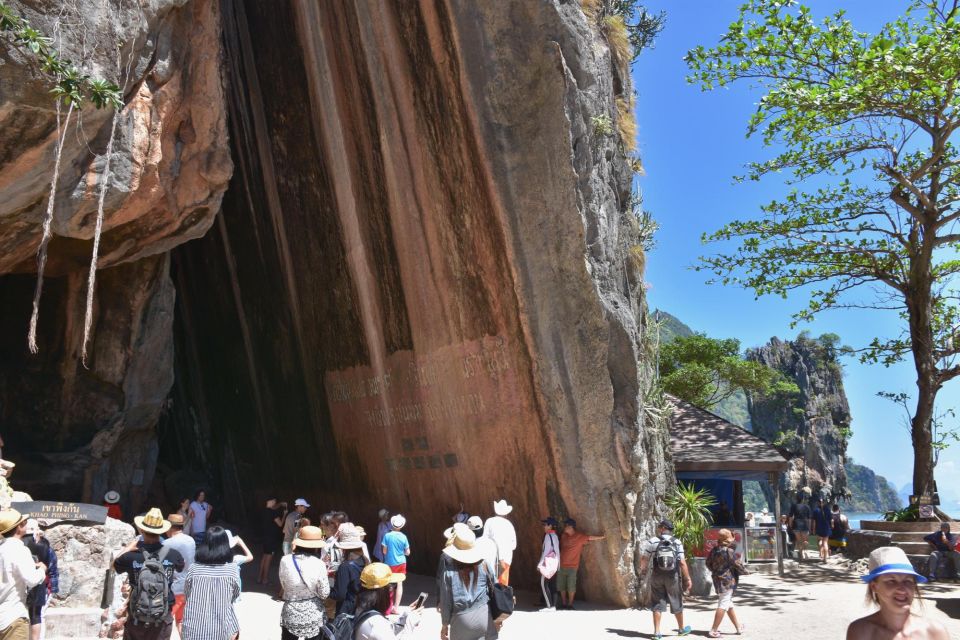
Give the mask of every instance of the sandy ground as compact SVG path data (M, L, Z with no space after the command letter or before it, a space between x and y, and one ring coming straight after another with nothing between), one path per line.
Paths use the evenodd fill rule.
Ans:
M870 612L864 603L865 587L854 575L836 566L808 563L783 578L753 574L743 578L735 602L737 613L746 627L744 637L761 639L822 638L843 638L849 622ZM538 611L535 594L520 592L519 609L504 625L500 637L506 640L526 640L542 638L652 638L652 620L649 611L597 607L578 601L575 611ZM253 574L248 578L245 571L243 596L239 607L242 640L280 640L279 613L281 604L255 585ZM944 622L953 638L960 639L960 584L936 583L924 588L923 614ZM715 608L715 598L686 601L685 622L695 628L692 637L707 637ZM439 639L440 619L431 596L420 627L414 638ZM412 575L404 588L404 602L411 602L420 591L433 592L432 579ZM662 630L665 637L677 635L674 617L666 614ZM735 636L732 625L726 620L720 630L726 636Z

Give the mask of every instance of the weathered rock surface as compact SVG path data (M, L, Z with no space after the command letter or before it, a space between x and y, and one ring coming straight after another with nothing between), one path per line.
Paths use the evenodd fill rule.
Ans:
M151 478L157 447L153 427L164 408L162 463L182 474L207 472L222 496L217 511L237 521L269 492L309 498L319 509L343 507L368 527L381 505L408 515L414 571L434 571L440 533L460 506L486 517L497 497L511 501L521 542L513 574L520 585L533 583L544 515L575 516L586 530L607 534L587 550L582 590L591 599L628 605L639 591L636 550L658 515L658 500L671 484L666 425L654 411L642 275L636 260L637 226L628 205L632 175L618 137L597 131L593 116L617 117L616 97L629 97L629 72L614 61L600 31L573 1L450 2L446 0L267 3L256 0L221 0L230 94L225 103L212 91L219 39L208 21L218 5L196 0L174 6L151 4L161 26L156 43L170 42L165 88L180 77L192 124L168 128L153 92L144 107L158 111L141 142L150 153L130 157L126 195L112 195L105 250L116 284L102 283L98 324L90 372L78 370L76 354L82 272L63 245L83 258L89 245L89 201L74 195L93 158L72 158L56 232L79 240L52 244L53 278L41 318L43 340L39 358L25 358L22 346L32 281L29 275L5 276L0 293L25 312L11 316L3 406L4 434L32 419L39 433L23 436L10 451L42 452L30 477L44 478L45 487L95 496L110 486L128 495ZM174 335L167 325L173 298L164 257L149 257L207 229L229 169L221 113L229 108L234 173L212 232L170 252L177 304ZM31 251L20 246L35 235L37 203L0 219L1 242L21 253L8 266L29 272ZM170 382L170 336L175 341L176 383L168 405L161 400ZM134 159L160 153L152 174ZM103 149L103 122L91 149ZM23 160L24 175L44 172ZM42 175L22 183L42 187Z
M773 337L768 344L748 352L746 356L779 371L799 386L799 395L795 397L779 394L764 397L752 394L748 401L753 432L772 442L781 442L784 448L795 454L790 467L781 480L780 494L782 504L787 505L799 490L807 488L815 495L833 497L846 495L845 455L851 419L849 407L843 386L843 373L831 337L812 339L802 334L796 340L787 342Z
M850 497L845 504L846 511L869 513L881 513L891 510L897 510L903 506L895 488L882 476L878 475L868 467L855 463L851 460L847 460L845 467L846 476Z
M59 574L59 593L52 598L51 605L55 607L72 607L79 608L100 606L107 571L111 566L115 552L130 542L136 534L132 526L109 517L104 525L84 526L61 524L48 527L44 533L57 555Z
M514 561L516 581L531 583L542 537L539 519L548 513L576 516L585 528L608 536L588 551L583 587L589 598L627 604L637 589L634 544L653 520L658 497L668 485L665 427L645 413L651 359L641 348L645 319L641 277L624 259L637 237L627 206L631 176L617 137L596 134L590 118L603 113L615 119L615 72L606 43L575 2L380 2L273 4L227 0L224 9L230 70L232 132L237 172L214 232L173 252L178 301L178 366L172 418L184 440L172 458L215 470L231 512L241 500L276 490L289 498L304 494L322 509L338 505L369 527L381 505L408 515L415 571L434 570L440 533L460 507L488 517L494 498L511 501L522 542Z
M0 37L0 319L0 428L19 464L17 483L45 497L99 501L107 487L124 488L124 505L137 503L153 473L157 452L155 428L173 378L173 287L168 275L170 247L204 234L213 221L232 170L226 131L226 109L222 76L219 3L214 0L148 0L140 3L82 1L73 3L8 1L7 5L52 38L65 55L92 76L118 81L126 93L117 126L101 246L95 305L95 318L89 370L78 363L87 270L112 113L88 105L71 119L62 158L39 329L39 356L27 356L26 333L34 282L35 259L53 166L56 114L50 92L52 80L39 74L31 54L12 45L9 36ZM120 46L122 74L117 67L116 44Z

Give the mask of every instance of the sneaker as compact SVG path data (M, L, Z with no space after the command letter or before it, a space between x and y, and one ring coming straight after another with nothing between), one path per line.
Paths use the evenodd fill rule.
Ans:
M692 632L692 628L690 625L686 625L686 626L679 630L678 632L678 636L684 636L688 635Z
M662 633L658 632L653 635L653 640L662 640L663 636Z

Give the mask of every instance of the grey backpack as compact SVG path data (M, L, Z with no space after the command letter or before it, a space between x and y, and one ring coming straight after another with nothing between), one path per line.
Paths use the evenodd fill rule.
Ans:
M144 565L137 574L131 593L129 604L129 614L135 625L159 625L164 622L170 610L170 602L169 598L170 588L169 575L163 566L163 562L169 550L166 546L157 553L153 553L143 550L144 558Z

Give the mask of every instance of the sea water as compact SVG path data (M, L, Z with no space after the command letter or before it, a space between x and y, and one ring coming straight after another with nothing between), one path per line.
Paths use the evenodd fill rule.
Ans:
M861 521L875 521L882 520L883 518L882 514L876 513L846 513L849 523L850 528L859 530Z

